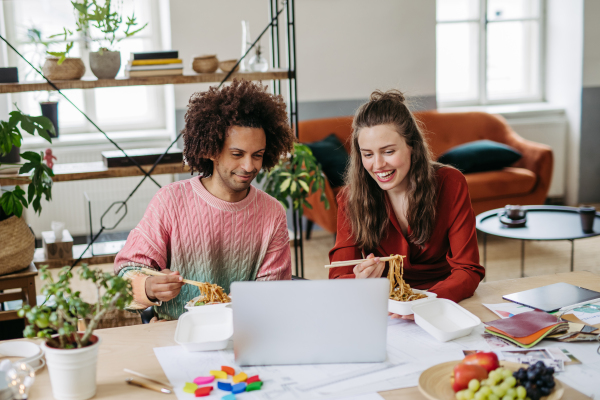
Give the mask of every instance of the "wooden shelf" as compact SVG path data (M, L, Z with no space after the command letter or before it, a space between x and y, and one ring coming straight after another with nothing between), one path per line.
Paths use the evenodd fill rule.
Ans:
M104 166L103 161L97 162L56 164L53 169L54 173L53 182L60 182L82 180L123 177L142 176L143 174L136 166L108 168ZM189 167L185 166L180 163L171 163L167 164L158 164L151 175L183 173L189 172ZM0 186L9 185L25 185L30 183L28 175L0 175ZM147 172L151 169L152 165L146 165L141 167Z
M197 83L220 83L225 77L227 73L221 72L215 73L207 73L191 75L166 76L120 79L93 79L58 81L52 81L59 89L87 89L107 87L137 86L142 85L184 84ZM257 81L266 80L278 80L291 78L289 70L272 70L265 72L241 72L233 73L228 80L232 80L235 78ZM11 93L35 91L46 91L54 89L48 83L40 81L41 82L19 83L4 83L0 84L0 93Z
M122 249L126 240L120 241L102 242L94 243L94 253L101 254L93 256L90 249L87 251L79 264L79 266L83 263L90 265L113 263L117 253ZM74 261L80 257L87 246L87 244L73 245L73 259L60 259L46 260L44 254L43 248L36 248L33 262L37 268L43 265L48 265L49 268L61 268L64 266L70 266Z

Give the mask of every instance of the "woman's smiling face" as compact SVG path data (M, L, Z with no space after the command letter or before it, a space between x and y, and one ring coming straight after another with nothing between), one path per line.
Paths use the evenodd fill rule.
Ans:
M393 125L386 124L363 128L359 131L358 138L358 142L363 166L383 190L399 189L403 191L408 187L408 176L411 165L411 155L412 149L406 143L405 139L398 133Z

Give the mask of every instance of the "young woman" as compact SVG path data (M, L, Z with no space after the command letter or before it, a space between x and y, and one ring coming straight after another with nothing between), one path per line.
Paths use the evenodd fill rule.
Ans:
M404 279L412 288L428 289L437 295L457 302L472 295L486 273L479 262L474 216L465 178L458 170L432 161L424 137L401 92L394 90L386 92L375 91L367 102L358 109L354 118L350 162L346 177L346 187L338 196L338 219L336 244L329 254L331 262L365 258L369 260L355 266L331 268L329 278L375 278L387 276L388 268L379 258L393 254L405 255L404 266Z

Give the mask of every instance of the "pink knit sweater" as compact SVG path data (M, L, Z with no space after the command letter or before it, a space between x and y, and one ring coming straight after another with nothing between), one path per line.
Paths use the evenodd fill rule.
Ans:
M126 243L115 259L115 273L132 279L134 298L131 309L141 309L154 305L160 319L176 319L185 311L184 306L187 301L200 294L196 286L184 285L179 295L170 301L154 303L147 298L145 291L145 282L147 275L141 273L139 269L148 268L159 270L168 269L179 272L184 278L204 282L217 283L229 294L231 282L246 280L276 280L291 279L291 261L286 216L283 206L275 199L252 185L248 194L242 201L231 203L218 199L207 191L197 176L191 179L173 183L160 189L151 201L144 216L138 225L129 235Z

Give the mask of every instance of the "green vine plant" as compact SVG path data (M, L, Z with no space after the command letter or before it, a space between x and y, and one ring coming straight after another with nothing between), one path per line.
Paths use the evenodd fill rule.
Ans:
M301 217L303 213L303 207L312 208L306 199L313 193L321 190L320 200L325 203L325 208L329 210L329 203L325 195L325 177L319 164L308 146L298 143L294 143L293 155L280 159L279 163L269 171L261 170L257 177L257 182L261 183L264 178L265 182L263 188L264 191L274 197L287 209L291 206L288 199L291 199L293 209L298 211Z
M86 302L81 298L81 292L72 290L71 281L73 274L68 266L62 268L56 282L48 270L48 266L41 266L40 271L40 277L45 283L42 289L43 294L54 299L54 306L48 302L32 307L26 305L18 311L18 316L27 318L29 323L23 333L26 338L44 338L49 346L62 349L82 348L90 344L90 339L94 330L103 317L109 312L115 310L123 310L133 299L132 289L130 281L118 276L104 272L100 269L93 270L88 268L87 264L82 264L80 272L80 279L93 282L96 289L97 301L94 305ZM83 333L77 335L78 319L88 322Z
M15 175L14 179L26 182L30 179L27 191L27 198L25 198L25 191L17 184L13 190L2 189L0 199L0 221L14 215L20 218L24 207L33 206L35 212L41 213L41 201L43 196L47 201L51 200L52 177L54 173L43 161L43 153L28 151L20 154L28 162L22 163L0 163L0 172L20 166L19 174L31 173L29 178ZM51 143L50 133L55 134L54 124L45 116L30 116L23 113L18 109L10 113L9 121L0 121L0 156L6 156L14 147L21 147L23 138L21 129L32 135L38 135Z
M47 54L60 58L56 64L61 65L67 57L72 48L73 48L74 42L69 40L68 37L74 35L72 31L66 28L63 28L63 32L48 36L51 38L63 37L63 39L66 43L66 47L65 51L60 52L55 52L47 51Z
M94 41L103 41L107 43L107 47L100 47L100 54L113 48L117 43L134 35L145 29L148 23L137 29L138 23L133 12L124 23L120 10L123 1L105 0L101 3L97 0L76 0L71 2L78 15L77 22L77 31L82 33L84 37L88 38L90 36L89 31L90 25L96 28L105 36L100 39L90 39Z

